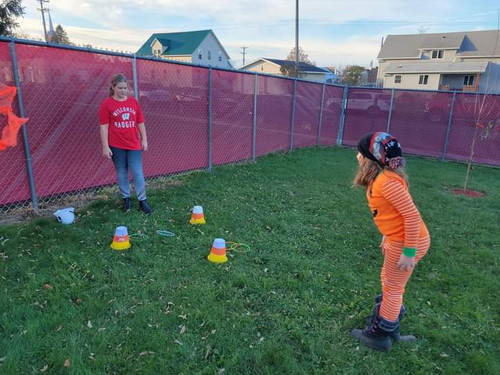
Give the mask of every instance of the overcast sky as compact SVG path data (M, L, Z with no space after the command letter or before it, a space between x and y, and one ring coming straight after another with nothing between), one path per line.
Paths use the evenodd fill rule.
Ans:
M241 46L247 46L246 62L262 57L284 59L295 44L295 0L261 0L105 0L50 0L45 6L49 8L54 25L62 24L72 42L79 44L90 44L97 48L107 48L135 52L152 33L212 29L229 54L234 66L242 66ZM356 64L368 67L371 61L377 66L376 58L382 38L390 34L406 34L497 29L500 1L496 0L300 0L299 29L300 46L318 66L334 66L339 67ZM38 0L23 0L26 14L19 22L21 26L17 31L39 38L44 36Z

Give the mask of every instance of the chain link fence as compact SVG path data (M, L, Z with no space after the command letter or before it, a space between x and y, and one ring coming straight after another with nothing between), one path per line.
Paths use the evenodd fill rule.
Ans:
M104 186L114 186L116 179L112 163L101 156L97 113L102 100L107 97L111 75L120 72L129 78L131 93L139 100L145 116L150 150L144 154L144 171L147 178L162 177L197 169L210 169L215 165L254 159L258 156L273 152L317 145L338 145L354 146L366 132L389 131L399 139L407 153L445 159L463 161L471 156L474 162L500 166L500 96L485 94L347 87L316 83L282 77L218 69L78 48L49 46L40 43L0 38L0 85L17 87L18 93L14 107L15 113L30 119L18 136L19 144L0 153L0 161L4 167L0 180L0 208L4 213L20 207L32 207L37 212L38 206L81 194L98 194Z

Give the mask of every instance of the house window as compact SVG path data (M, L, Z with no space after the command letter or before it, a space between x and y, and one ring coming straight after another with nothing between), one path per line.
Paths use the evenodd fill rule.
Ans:
M463 85L466 86L474 86L475 80L475 76L473 75L464 75L464 80Z
M428 81L429 75L425 74L427 75L420 75L419 78L419 85L427 85L428 83Z
M207 55L209 61L210 59L211 61L211 51L208 51L208 57Z
M401 75L395 75L394 78L394 83L401 83L402 77Z
M161 53L161 49L156 49L152 51L154 52L153 53L155 57L160 57Z
M218 54L219 56L218 57L219 61L222 61L222 55L220 50Z
M199 48L198 53L198 59L200 59L201 61L202 57L201 48L200 50Z
M444 50L436 50L432 51L432 59L442 59L444 56Z

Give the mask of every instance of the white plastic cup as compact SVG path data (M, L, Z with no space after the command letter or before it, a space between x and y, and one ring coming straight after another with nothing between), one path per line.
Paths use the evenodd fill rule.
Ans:
M115 236L119 237L126 236L128 233L127 227L123 226L117 226L115 232Z
M226 247L226 243L224 239L220 238L216 238L213 243L213 247L215 248L222 249Z
M54 214L59 222L66 225L73 223L75 218L74 209L73 207L68 207L70 208L66 208L56 211Z

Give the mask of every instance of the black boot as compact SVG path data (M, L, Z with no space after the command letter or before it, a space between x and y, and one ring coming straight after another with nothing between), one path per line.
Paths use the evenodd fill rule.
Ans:
M400 335L400 330L398 325L398 328L392 332L389 336L394 340L398 342L413 342L417 340L415 336L411 335ZM376 305L374 307L372 315L366 318L367 326L372 325L373 317L378 314L380 308L382 297L382 295L380 295L375 298ZM403 318L406 312L404 305L402 305L398 318L398 323Z
M393 322L384 319L377 314L379 313L374 313L371 325L364 330L357 329L351 330L351 336L359 340L364 344L376 350L388 352L392 347L392 342L391 337L395 335L395 331L399 333L399 321Z
M123 212L127 212L130 211L131 207L131 198L124 198L123 201L123 205L122 210Z
M404 305L404 303L401 307L400 313L399 313L398 317L398 321L401 321L405 315L406 313L406 309ZM384 295L380 294L376 296L374 300L376 305L378 305L382 302L382 298L383 296ZM366 318L367 325L371 325L373 314L368 316ZM374 311L375 313L375 309L374 308ZM377 308L376 306L374 307Z
M139 201L139 209L143 211L144 212L149 215L153 213L155 211L148 205L147 200L141 200L143 201Z

